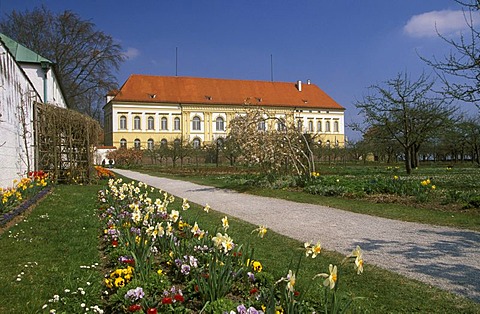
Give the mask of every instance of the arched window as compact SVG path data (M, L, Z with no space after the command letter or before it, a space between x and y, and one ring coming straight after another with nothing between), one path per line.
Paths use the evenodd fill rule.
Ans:
M317 123L317 132L322 132L322 123L323 122L319 121Z
M148 126L147 125L148 130L154 130L155 126L154 128L154 117L150 116L151 117L148 117L147 124Z
M308 121L308 131L310 132L314 132L313 121Z
M174 140L174 147L180 147L181 143L180 138L179 140L178 138Z
M141 128L141 118L139 116L135 116L134 119L134 129L136 130L140 130Z
M200 117L196 116L192 119L192 130L196 131L200 131L201 129L201 121Z
M147 145L148 150L153 150L154 148L154 140L150 138L149 140L148 138Z
M139 140L138 138L134 140L134 148L136 149L140 149L141 145L141 143L140 138Z
M297 123L297 129L300 131L304 130L303 129L303 124L302 120L298 120Z
M168 141L166 139L162 139L160 143L160 144L162 148L166 148L168 144Z
M123 148L127 148L127 143L126 139L122 138L120 141L120 147Z
M339 132L339 122L338 121L334 121L334 126L333 124L334 128L334 132Z
M168 128L168 121L166 117L162 117L161 120L161 130L167 130Z
M224 119L221 117L217 117L216 120L216 130L219 131L223 131L225 130Z
M127 130L127 120L126 116L122 115L121 117L120 115L120 124L119 129L125 130L126 128Z
M331 131L330 126L330 121L326 121L325 126L325 132L330 132Z
M174 117L174 130L180 130L180 118L176 117L175 119Z
M327 140L326 142L326 146L329 147L330 147L330 140Z
M192 145L194 149L199 149L201 144L201 140L199 138L195 138L194 140L193 138Z

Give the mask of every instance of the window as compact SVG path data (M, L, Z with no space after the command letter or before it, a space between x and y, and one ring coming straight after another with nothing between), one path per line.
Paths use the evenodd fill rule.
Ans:
M154 117L150 117L152 116L148 117L147 124L148 131L149 130L154 130Z
M201 144L201 142L199 138L195 138L192 142L192 145L194 149L199 149Z
M280 131L285 131L286 129L285 120L282 118L277 121L277 130Z
M134 119L134 129L136 130L140 130L141 128L140 123L141 125L141 120L139 116L135 116Z
M217 117L216 122L216 130L219 131L223 131L225 130L224 125L225 127L224 123L224 119L221 117Z
M338 121L334 121L334 132L339 132L339 122Z
M174 147L180 147L181 143L180 138L179 140L178 138L174 140Z
M140 138L139 140L138 138L134 140L134 148L138 150L139 148L140 150L141 144Z
M326 142L326 146L329 147L330 147L330 140L327 140Z
M297 128L299 131L303 130L303 124L302 120L298 120L297 123Z
M260 120L262 121L259 121L257 130L258 129L260 131L265 131L266 129L266 127L265 120Z
M148 150L153 150L154 148L154 140L150 138L149 140L148 138L147 145Z
M127 143L126 139L122 138L120 141L120 147L123 148L127 148Z
M162 117L161 120L161 130L167 130L168 128L168 121L166 117Z
M160 143L160 145L162 148L166 148L168 144L168 141L166 139L162 139Z
M330 121L326 121L325 126L325 132L330 132Z
M126 116L122 115L121 117L120 115L120 124L119 128L123 130L127 129L127 120Z
M176 117L174 120L174 130L180 130L180 118Z
M309 132L313 132L314 131L313 122L314 121L308 121L308 128Z
M197 131L201 130L201 121L199 117L197 116L195 116L192 120L192 130Z
M322 123L323 122L319 121L317 123L317 132L322 132Z

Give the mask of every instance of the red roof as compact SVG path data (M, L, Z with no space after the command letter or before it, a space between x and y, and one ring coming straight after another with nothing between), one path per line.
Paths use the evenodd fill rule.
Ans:
M302 91L298 90L297 83L241 80L186 77L131 75L112 100L122 102L165 103L227 105L240 105L249 104L263 106L274 106L345 110L316 85L302 82Z

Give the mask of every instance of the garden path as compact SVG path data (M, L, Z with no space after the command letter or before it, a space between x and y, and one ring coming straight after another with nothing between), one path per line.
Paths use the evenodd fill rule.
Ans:
M156 177L132 171L115 169L117 173L165 191L178 197L187 198L189 202L197 203L203 206L208 203L212 209L257 225L265 225L271 230L303 242L320 240L323 248L349 255L358 244L363 249L365 262L402 274L409 277L480 302L480 232L399 221L345 211L324 206L307 204L278 199L250 195L178 180Z

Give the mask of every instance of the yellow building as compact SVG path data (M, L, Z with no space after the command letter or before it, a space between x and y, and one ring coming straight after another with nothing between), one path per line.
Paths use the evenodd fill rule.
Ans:
M305 82L298 81L294 83L183 77L131 75L119 90L109 94L104 108L105 126L105 144L120 147L152 148L156 145L169 143L173 141L191 142L195 146L211 143L217 139L226 137L229 123L236 115L244 113L247 107L260 107L270 116L286 120L294 117L297 126L302 127L304 131L316 135L316 140L328 145L343 146L345 141L344 124L344 109L323 91L309 81ZM279 127L272 120L258 127L266 130Z

